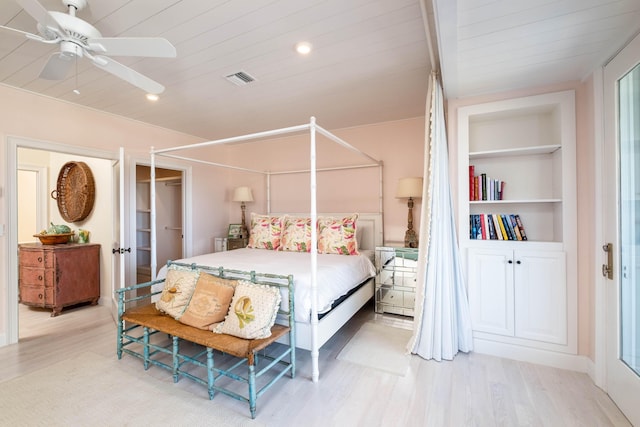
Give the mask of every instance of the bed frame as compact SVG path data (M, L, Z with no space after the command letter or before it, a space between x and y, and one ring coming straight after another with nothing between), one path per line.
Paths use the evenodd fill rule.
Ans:
M318 320L317 331L318 348L320 348L356 313L374 296L375 289L374 284L374 278L370 278L351 295ZM374 251L377 246L383 246L382 215L375 213L360 213L357 223L357 230L359 249ZM313 332L311 323L296 322L296 348L313 351L312 340ZM344 217L347 213L321 213L322 216ZM294 213L290 215L307 215ZM287 343L285 339L281 342Z
M379 223L374 220L375 230L371 246L363 244L363 248L373 249L378 243L382 243L382 162L359 150L340 138L316 124L315 118L311 117L309 123L296 126L205 142L156 150L152 146L150 151L151 157L151 213L150 217L151 233L150 241L151 247L151 263L152 281L156 276L157 267L156 244L155 157L162 156L177 159L264 175L267 181L267 210L270 211L270 177L274 175L298 173L310 173L310 209L307 214L315 225L318 217L316 203L316 176L318 172L338 170L371 168L375 167L379 169ZM310 143L309 170L280 171L257 170L228 165L174 154L174 152L204 147L248 141L263 142L276 136L309 131ZM334 333L373 296L374 290L373 283L370 281L358 291L323 318L322 329L319 325L317 309L317 228L311 227L311 276L311 323L307 326L309 330L299 333L302 348L307 348L311 351L312 363L312 381L317 382L319 378L318 360L320 347ZM366 163L347 166L318 168L316 162L316 139L318 134L346 149L358 154L366 159ZM367 223L363 216L358 222L358 227ZM308 341L303 337L309 337Z

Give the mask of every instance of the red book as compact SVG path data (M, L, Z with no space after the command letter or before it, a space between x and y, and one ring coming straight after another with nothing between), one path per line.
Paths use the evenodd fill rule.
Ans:
M474 165L469 165L469 200L475 200L474 176Z
M480 214L480 218L481 228L482 239L485 240L487 239L487 233L485 219L485 214Z

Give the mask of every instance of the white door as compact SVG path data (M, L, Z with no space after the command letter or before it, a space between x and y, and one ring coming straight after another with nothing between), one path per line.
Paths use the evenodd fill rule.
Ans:
M474 331L510 336L514 336L514 289L513 250L504 250L471 248L468 250L469 256L469 272L468 277L469 301L472 320L472 327Z
M567 298L565 253L561 251L523 251L517 250L514 257L514 277L515 333L517 337L563 345L567 345Z
M607 392L634 425L640 425L640 275L636 275L640 266L640 226L640 37L637 37L604 68L604 123L605 128L603 168L603 213L605 242L612 244L612 274L610 278L603 278L606 291L606 366Z

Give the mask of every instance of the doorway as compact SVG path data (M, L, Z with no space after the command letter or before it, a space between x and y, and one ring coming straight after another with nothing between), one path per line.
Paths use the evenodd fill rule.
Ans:
M135 247L136 235L135 222L129 219L135 218L136 194L135 169L136 163L143 164L130 158L125 158L123 150L119 153L50 142L30 140L16 137L7 137L7 197L9 209L9 220L7 238L8 245L7 270L4 277L7 284L5 297L2 301L0 309L7 327L7 333L0 341L4 345L18 342L19 335L18 272L18 258L17 254L18 240L18 150L23 149L31 149L43 154L52 153L61 157L65 156L104 164L105 179L96 193L96 202L91 216L99 212L102 217L97 226L91 226L91 241L102 244L101 259L101 304L108 305L112 304L113 289L125 286L121 282L132 284L136 282L136 271L132 256L128 252L121 258L127 262L113 262L112 248L131 247L128 243ZM182 252L185 257L190 256L191 248L191 228L188 220L191 216L191 168L168 162L159 166L166 169L174 169L181 174L181 203L173 204L180 207ZM118 205L124 207L124 223L119 225ZM119 275L116 267L125 264L126 274ZM117 169L125 172L121 179L114 175ZM120 225L125 231L122 238L119 237ZM44 216L49 219L56 210ZM48 191L45 191L45 199L49 200ZM50 184L43 184L49 191ZM128 166L124 168L124 160ZM119 185L120 181L127 185ZM108 209L110 205L115 209Z
M157 263L158 269L166 264L168 260L176 260L184 258L184 244L183 221L184 202L183 191L183 171L174 169L156 167L155 171L156 175L156 233ZM151 280L151 231L150 216L151 212L150 187L151 181L150 176L151 170L149 166L136 164L136 203L135 207L136 219L135 251L136 265L136 283L143 283Z

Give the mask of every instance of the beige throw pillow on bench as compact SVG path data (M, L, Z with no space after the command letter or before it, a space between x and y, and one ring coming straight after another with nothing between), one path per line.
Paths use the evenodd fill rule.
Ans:
M197 280L199 276L199 271L190 269L186 269L172 264L168 268L163 290L159 300L156 303L156 308L160 311L165 313L177 319L182 315L191 298L195 288Z
M224 320L227 313L238 281L218 277L202 272L196 284L195 289L186 309L182 315L178 320L182 323L201 329L209 329L210 325L221 322Z

